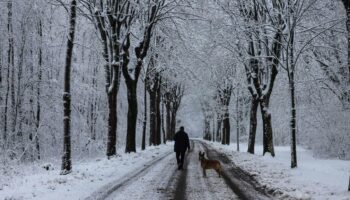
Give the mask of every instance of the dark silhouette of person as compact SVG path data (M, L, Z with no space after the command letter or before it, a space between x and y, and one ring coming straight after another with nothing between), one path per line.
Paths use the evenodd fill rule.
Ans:
M190 147L188 135L184 130L184 128L185 127L181 126L179 131L175 134L174 139L175 143L174 146L174 150L176 153L176 157L178 166L178 170L182 170L183 169L184 159L185 153L187 149L190 150Z

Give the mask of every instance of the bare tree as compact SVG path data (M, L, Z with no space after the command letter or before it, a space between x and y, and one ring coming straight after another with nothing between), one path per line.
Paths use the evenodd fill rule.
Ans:
M267 5L266 0L260 3L256 1L250 2L239 1L239 9L242 16L244 16L244 22L252 25L247 27L246 31L247 41L247 52L250 58L249 63L245 64L245 67L247 76L248 88L252 96L251 112L250 131L248 146L248 152L254 153L254 149L256 129L256 115L259 104L260 105L263 127L263 154L269 152L273 157L275 154L273 144L273 132L271 118L271 114L269 110L270 99L276 77L278 73L278 69L281 52L282 38L283 30L285 26L282 17L282 11L284 8L284 3L278 0L269 2L272 7ZM256 28L254 24L264 24L268 23L273 27L273 31L269 30L265 26ZM270 39L267 35L268 30L273 35Z
M89 15L85 15L93 22L100 36L103 51L101 52L105 62L104 68L106 83L106 91L108 98L108 126L107 149L106 155L109 157L116 155L117 120L117 98L120 82L122 57L121 59L122 45L126 40L127 33L135 13L133 6L129 0L95 1L97 0L81 0L83 6L89 11ZM123 60L123 64L128 63ZM107 12L107 15L103 14Z
M146 148L146 137L147 121L147 78L145 78L144 81L144 116L143 120L142 137L141 146L141 150L145 150Z
M150 98L150 129L150 145L158 145L160 144L158 140L159 139L158 132L159 134L158 125L158 114L160 103L158 100L159 93L161 84L160 83L160 74L158 71L156 64L157 54L151 56L147 69L147 74L146 72L147 80L147 90L149 94Z
M4 136L5 148L6 148L8 141L8 121L9 110L8 107L8 101L10 90L10 69L14 69L14 46L12 16L12 0L7 1L8 15L8 20L7 24L8 34L8 44L9 46L7 54L7 74L6 79L7 85L5 99L4 121ZM13 106L15 105L10 104Z
M69 26L66 56L65 66L64 85L63 103L64 111L64 115L63 119L64 123L64 129L63 153L62 160L61 175L65 175L70 173L72 169L71 154L71 126L70 128L71 120L71 97L70 88L71 70L71 66L73 54L74 41L75 31L77 3L76 0L72 0L70 5L70 9Z
M288 30L286 54L287 57L286 62L286 68L288 75L290 95L291 109L291 118L290 122L291 134L291 168L293 168L297 167L297 162L296 141L296 118L295 83L295 68L296 66L294 53L295 51L295 46L294 41L296 28L297 18L295 13L295 9L298 2L292 2L292 0L288 0L287 21Z
M139 17L145 16L146 20L146 24L143 30L143 36L140 42L135 48L135 53L137 61L135 67L132 71L133 77L129 72L128 64L129 62L130 33L127 34L127 38L125 43L123 46L123 62L122 71L125 81L127 87L128 107L127 133L126 144L125 152L136 152L136 126L138 110L137 105L137 85L144 59L147 55L148 50L150 46L150 43L153 29L159 19L160 12L164 5L165 1L163 0L155 0L149 2L146 5L146 9L145 13L140 12L141 16Z

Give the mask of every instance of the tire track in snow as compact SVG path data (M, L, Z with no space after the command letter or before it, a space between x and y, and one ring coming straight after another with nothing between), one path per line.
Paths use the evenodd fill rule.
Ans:
M216 159L220 161L222 165L223 169L222 175L227 185L242 199L248 199L246 200L252 199L267 200L274 199L274 197L268 194L261 188L256 180L243 170L230 161L230 159L224 154L218 152L204 143L205 142L198 141L203 147L209 159Z
M114 192L123 186L128 184L134 181L137 181L137 178L141 175L145 173L157 163L168 157L172 154L172 151L168 151L161 156L143 165L146 167L144 167L136 170L128 174L123 177L116 180L110 182L101 187L100 189L94 192L88 197L84 200L101 200L105 199Z
M172 198L168 195L167 186L170 181L174 176L176 167L175 162L175 156L169 155L163 159L154 164L145 171L132 179L134 181L130 181L119 188L108 196L105 200L127 200L131 199L135 200L152 199L152 200L159 199L163 199Z

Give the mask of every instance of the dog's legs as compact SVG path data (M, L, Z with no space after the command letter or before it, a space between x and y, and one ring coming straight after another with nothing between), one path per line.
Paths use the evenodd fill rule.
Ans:
M218 174L220 178L220 172L218 168L213 169L218 173Z
M204 167L203 170L203 176L206 177L206 171Z

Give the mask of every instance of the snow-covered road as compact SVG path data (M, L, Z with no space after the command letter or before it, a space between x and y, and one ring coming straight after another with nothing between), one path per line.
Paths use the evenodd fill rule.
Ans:
M223 178L219 178L217 173L213 170L207 170L207 177L203 177L202 169L199 161L198 154L199 151L204 151L202 144L198 142L194 142L193 148L192 152L188 154L187 159L187 165L185 173L187 174L186 178L185 199L209 199L207 200L215 199L238 199L238 197L226 183ZM180 197L175 199L181 199ZM179 183L180 185L184 183Z
M219 178L217 173L212 170L207 170L207 177L203 177L202 170L198 157L198 151L208 151L210 156L214 156L214 150L209 149L202 143L198 141L192 142L192 147L191 152L187 153L184 170L181 171L177 170L176 162L174 153L168 155L160 159L151 166L146 166L141 172L122 183L120 183L116 189L105 199L112 200L122 200L131 199L135 200L142 199L162 199L160 200L169 199L206 199L210 200L217 199L241 199L247 197L244 193L247 192L252 193L252 187L244 188L242 192L236 189L236 184L247 185L247 182L240 184L240 181L244 181L244 178L232 181L231 179L237 179L228 172L224 172L224 178ZM223 163L224 170L229 170L231 165ZM253 194L257 195L258 191L253 191ZM237 192L241 198L239 198L235 192Z

